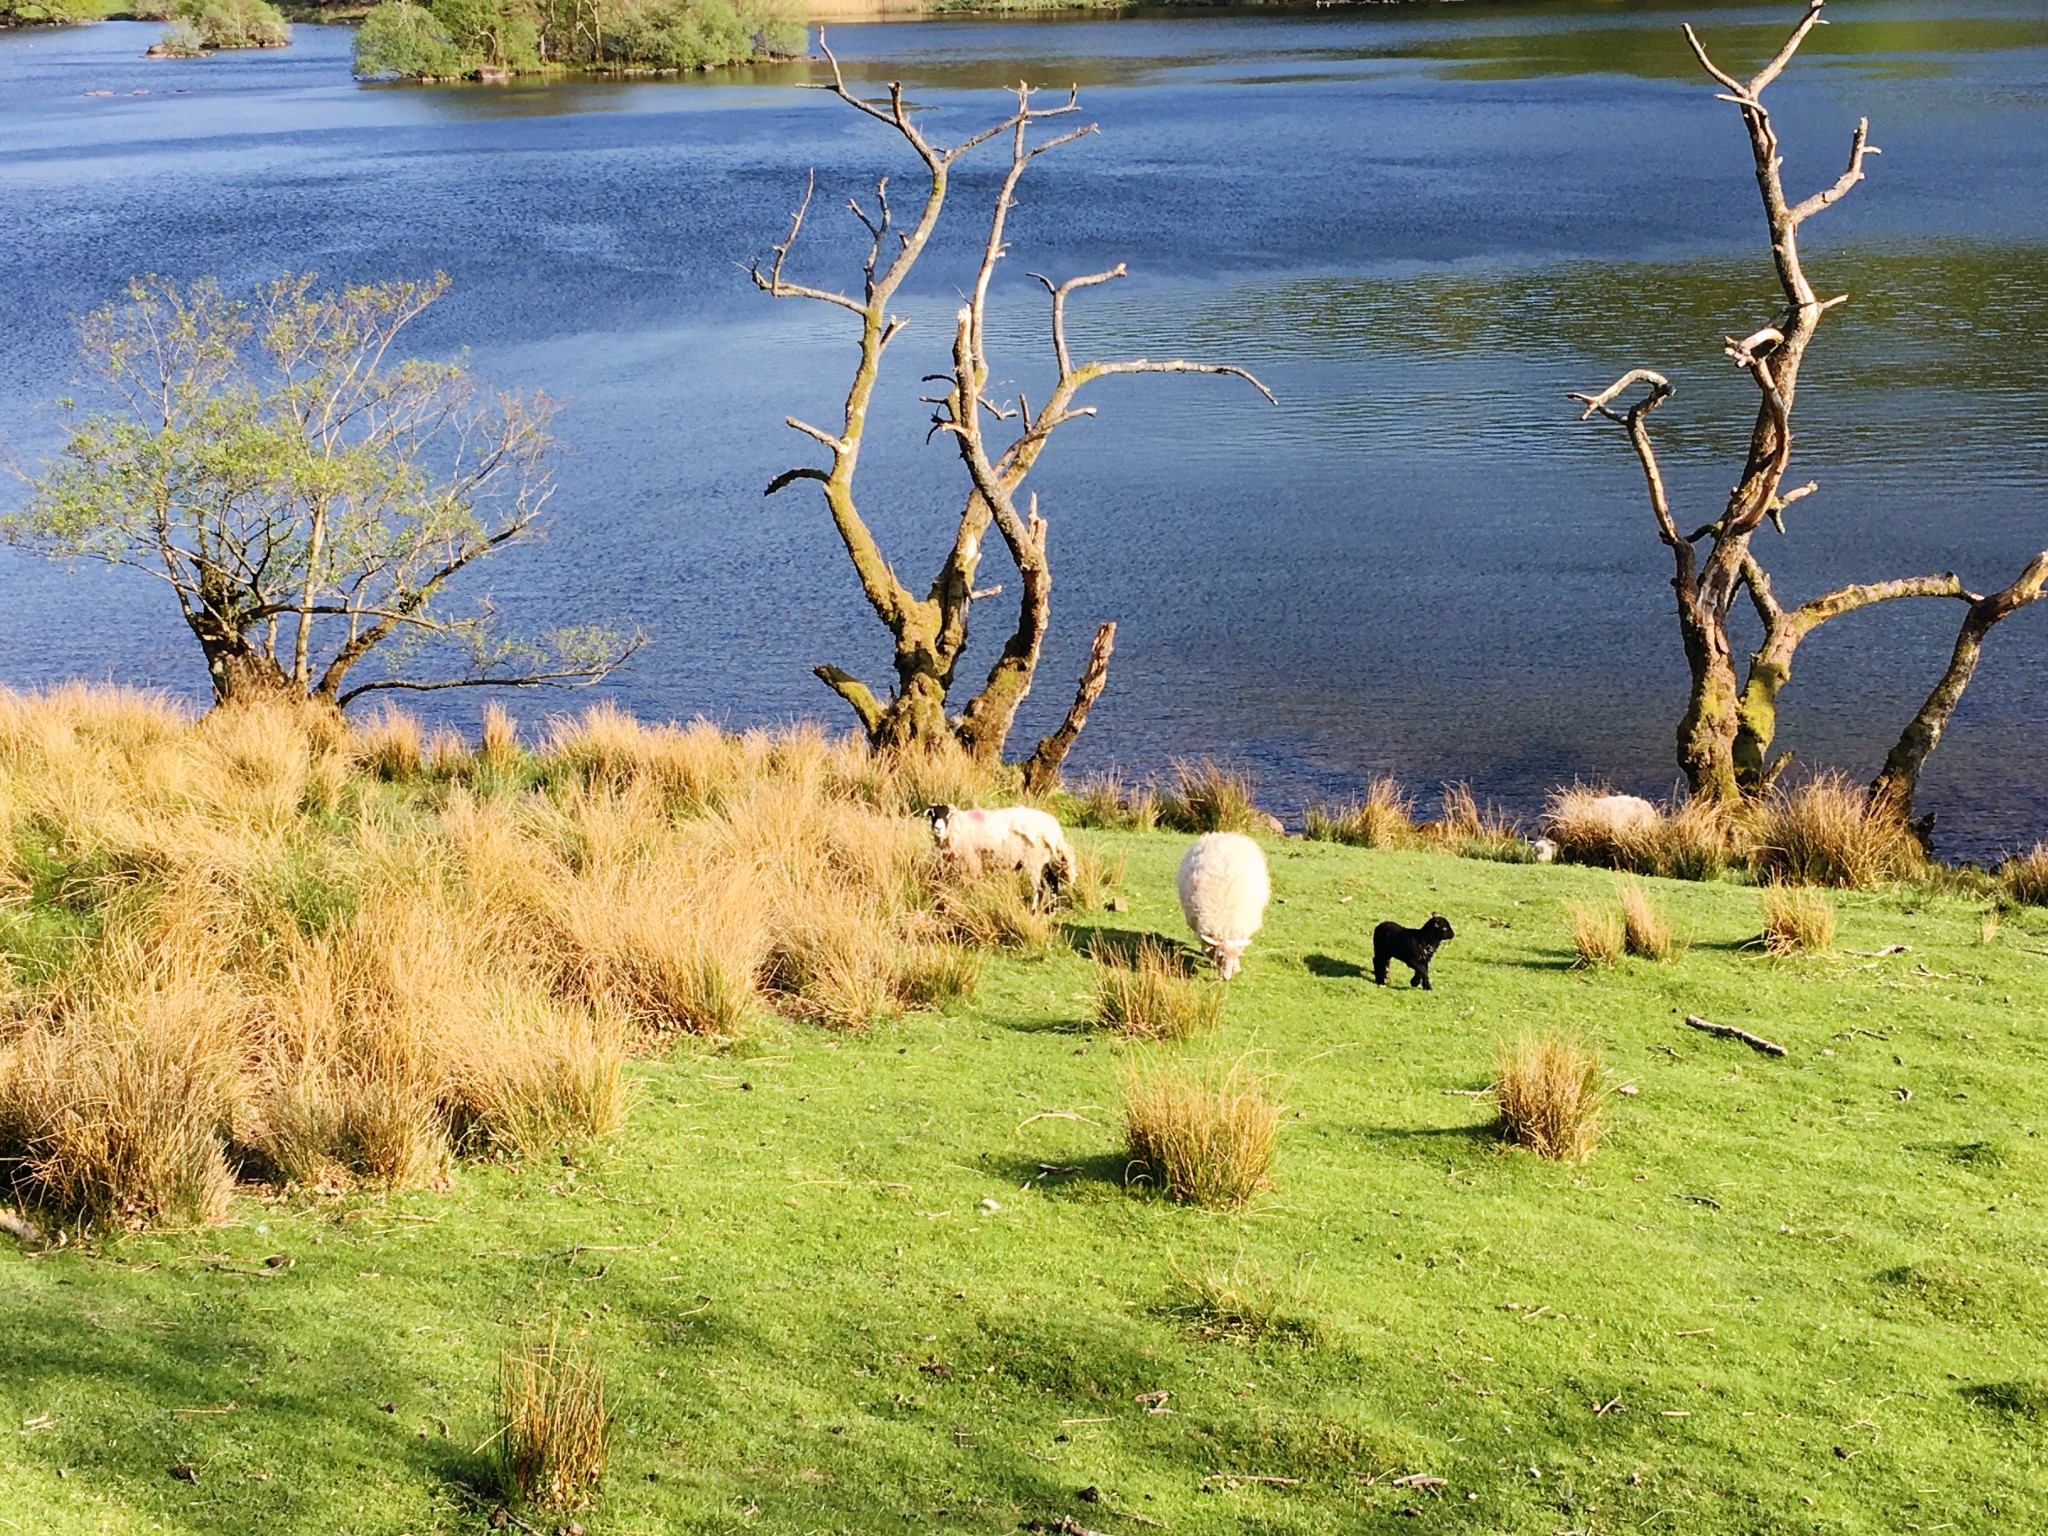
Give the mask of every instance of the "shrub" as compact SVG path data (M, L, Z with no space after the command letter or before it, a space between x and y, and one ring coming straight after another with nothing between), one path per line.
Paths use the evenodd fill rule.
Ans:
M1155 1185L1177 1201L1227 1208L1239 1207L1267 1185L1281 1108L1268 1093L1265 1081L1242 1060L1205 1068L1170 1062L1136 1070L1125 1080L1123 1103L1131 1182Z
M1625 952L1625 931L1622 916L1614 911L1576 906L1568 909L1578 967L1593 969L1618 965Z
M1182 1040L1214 1029L1220 1023L1225 989L1219 984L1196 979L1181 951L1145 938L1127 956L1109 955L1098 959L1095 968L1095 1023L1131 1038L1154 1040Z
M290 42L290 27L280 12L265 0L179 0L172 12L173 19L188 26L207 50L284 47Z
M1305 834L1310 839L1373 848L1398 848L1414 846L1418 835L1413 819L1414 801L1403 794L1397 782L1390 776L1376 776L1370 783L1365 795L1336 806L1311 806L1305 814Z
M1506 1138L1554 1161L1581 1162L1590 1156L1602 1134L1605 1095L1601 1087L1602 1063L1600 1052L1568 1038L1522 1036L1512 1042L1502 1041L1496 1046L1493 1093L1498 1107L1500 1129Z
M611 1426L602 1372L588 1346L563 1342L557 1324L544 1340L532 1331L501 1353L499 1387L501 1420L494 1442L498 1489L504 1499L525 1499L544 1508L565 1509L585 1503L595 1494L604 1474Z
M1628 954L1660 963L1673 957L1674 945L1669 923L1655 907L1642 887L1625 881L1618 891L1623 923L1624 944Z
M467 67L447 28L426 7L403 0L386 0L369 11L355 34L353 72L360 77L393 76L412 79L444 79L458 77Z
M1998 870L1999 885L2007 899L2017 904L2048 906L2048 841L2036 844L2028 854L2007 860Z
M1751 866L1764 878L1790 883L1863 889L1883 885L1914 873L1925 865L1925 853L1909 827L1891 810L1871 807L1865 792L1838 773L1821 774L1792 790L1777 792L1754 813L1749 829Z
M1247 833L1270 831L1269 820L1254 802L1255 784L1248 771L1226 767L1208 758L1197 760L1174 759L1170 784L1159 794L1158 823L1177 832L1197 833L1228 831Z
M1818 892L1783 886L1770 886L1761 893L1763 924L1761 942L1768 953L1775 956L1825 952L1833 946L1836 930L1836 913L1829 900Z

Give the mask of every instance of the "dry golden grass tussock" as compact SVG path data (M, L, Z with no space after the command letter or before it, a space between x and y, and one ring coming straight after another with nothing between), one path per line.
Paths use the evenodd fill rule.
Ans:
M161 974L137 979L134 990L19 1027L0 1047L0 1179L33 1204L83 1216L101 1225L211 1222L223 1217L233 1183L226 1152L235 1124L246 1117L239 1068L246 1054L245 1005L211 976Z
M1496 1044L1494 1095L1504 1136L1548 1159L1577 1163L1589 1158L1604 1131L1605 1092L1601 1084L1603 1065L1600 1051L1565 1037L1526 1035Z
M1126 780L1120 770L1112 769L1106 773L1077 781L1071 788L1073 824L1084 827L1145 832L1152 831L1159 825L1160 805L1158 794L1150 783L1134 783Z
M1787 883L1865 889L1886 885L1919 872L1926 864L1925 853L1909 827L1890 811L1871 807L1866 792L1839 773L1823 773L1789 790L1776 792L1752 812L1746 829L1751 867L1763 878Z
M1204 758L1197 760L1176 759L1171 762L1172 778L1158 794L1158 825L1188 833L1223 831L1259 834L1270 830L1266 814L1256 806L1254 780L1249 772Z
M2048 842L2037 843L2027 854L2007 860L1998 870L1999 885L2006 898L2017 904L2040 906L2048 906Z
M485 706L481 719L478 756L486 765L499 772L508 771L517 764L521 751L517 722L500 703L493 701Z
M1617 891L1622 918L1624 947L1630 955L1661 963L1673 959L1682 950L1675 943L1669 922L1657 908L1644 888L1633 882L1622 882Z
M1226 1208L1238 1208L1267 1186L1281 1111L1264 1078L1242 1058L1205 1067L1172 1060L1137 1066L1124 1081L1123 1105L1131 1185L1158 1188L1177 1201Z
M603 1373L590 1344L563 1339L558 1323L543 1338L535 1328L502 1351L499 1376L500 1426L493 1442L493 1459L501 1497L528 1501L543 1508L561 1510L584 1505L596 1494L606 1468L612 1417L607 1405Z
M934 882L928 830L902 807L947 773L963 784L972 766L941 755L922 767L873 763L859 744L814 730L727 737L704 725L649 728L602 707L554 727L529 793L503 794L483 776L488 760L518 752L508 726L487 725L483 752L434 779L418 722L391 711L350 733L328 713L281 707L219 711L199 723L148 697L65 689L39 699L0 693L0 892L90 909L97 934L24 957L7 978L0 1158L36 1200L60 1211L157 1221L218 1212L225 1169L323 1188L432 1182L454 1146L523 1153L604 1133L624 1111L623 1056L679 1031L730 1040L770 1007L848 1027L964 996L979 979L979 943L1051 943L1052 927L1014 892L963 925Z
M952 939L989 948L1002 948L1028 954L1042 954L1052 948L1060 932L1052 913L1034 906L1021 876L1014 871L976 876L945 876L937 882L938 895L933 911L941 932Z
M1418 838L1423 844L1437 846L1463 857L1525 863L1534 859L1534 850L1522 836L1519 824L1511 816L1491 805L1482 807L1468 784L1457 782L1443 787L1439 820L1417 827Z
M1764 889L1760 898L1763 918L1762 945L1773 956L1784 957L1804 953L1824 953L1832 948L1836 932L1836 912L1831 902L1821 892L1776 884Z
M1415 803L1391 776L1375 776L1364 795L1335 806L1311 806L1305 814L1305 835L1311 839L1372 848L1413 848L1420 838L1413 818Z
M1096 960L1094 1016L1097 1025L1134 1039L1179 1041L1212 1031L1220 1024L1225 992L1223 985L1196 977L1183 950L1145 939L1128 953L1106 952Z
M1622 915L1612 910L1575 905L1568 912L1577 967L1587 969L1600 969L1618 965L1626 952L1626 936Z
M425 731L418 719L386 703L376 715L354 725L351 732L350 750L353 761L362 770L379 779L401 782L414 778L421 772L425 759Z
M1647 817L1619 817L1604 803L1613 793L1602 787L1577 783L1551 793L1542 821L1543 833L1557 844L1559 860L1639 874L1691 880L1714 880L1726 872L1736 857L1736 826L1732 812L1712 802L1680 796Z

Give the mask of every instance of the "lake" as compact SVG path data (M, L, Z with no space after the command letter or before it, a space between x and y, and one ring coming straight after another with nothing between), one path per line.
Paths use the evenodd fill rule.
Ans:
M1216 753L1252 764L1276 809L1346 792L1387 770L1421 791L1458 778L1521 813L1577 775L1656 795L1669 789L1684 673L1670 608L1669 569L1619 429L1580 425L1564 395L1647 363L1679 385L1656 422L1684 526L1710 521L1734 476L1756 397L1718 349L1775 311L1746 146L1736 116L1696 74L1677 27L1692 18L1727 60L1751 65L1776 45L1796 6L1559 1L833 25L828 39L860 83L902 78L943 137L1000 114L1005 83L1077 84L1099 135L1040 161L1022 191L995 332L998 372L1035 394L1046 374L1043 298L1026 271L1072 274L1128 262L1130 280L1074 300L1077 350L1226 359L1257 371L1282 404L1209 377L1118 380L1050 450L1035 483L1054 541L1056 633L1015 741L1024 746L1057 719L1097 621L1121 623L1112 679L1073 763L1153 771L1174 754ZM431 89L353 84L346 29L300 26L287 52L145 62L153 26L108 24L0 39L0 433L31 464L54 443L73 352L68 320L146 269L243 285L296 268L347 281L447 270L456 287L414 334L423 352L468 351L485 377L566 400L552 540L500 562L485 583L522 620L628 615L656 642L603 690L636 711L746 724L803 715L851 723L809 669L828 660L883 684L888 652L808 487L763 500L762 486L812 448L782 418L827 419L845 385L851 316L756 293L741 265L779 238L813 168L821 191L796 273L833 286L857 279L856 227L835 207L878 174L913 170L892 134L802 84L803 64L676 81ZM2048 538L2048 16L2039 0L1841 0L1772 98L1796 188L1832 180L1860 113L1884 152L1863 187L1808 227L1809 267L1821 288L1854 295L1826 324L1803 379L1793 479L1822 485L1762 547L1785 598L1856 580L1952 569L1980 591L2003 585ZM955 224L920 271L863 460L864 507L900 569L923 590L962 495L954 450L925 440L918 376L940 366L998 162L985 156L956 185ZM2048 604L2003 625L1922 789L1947 854L1985 856L2048 832ZM199 656L149 581L0 551L0 679L19 685L83 675L200 693ZM1867 777L1946 661L1959 605L1923 601L1845 617L1809 641L1781 712L1780 745ZM471 724L479 701L437 694L422 710ZM1000 642L1001 602L980 609L982 651ZM574 701L516 701L528 719Z

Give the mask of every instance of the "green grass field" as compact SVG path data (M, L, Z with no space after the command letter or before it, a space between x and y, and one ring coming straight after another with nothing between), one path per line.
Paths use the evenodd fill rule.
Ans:
M496 1501L482 1488L499 1350L520 1323L554 1316L601 1351L618 1420L603 1499L573 1517L594 1533L1006 1531L2041 1532L2048 1521L2048 911L2005 913L1950 897L1843 894L1838 954L1776 961L1741 947L1759 926L1751 889L1648 882L1690 947L1676 963L1571 970L1565 906L1612 899L1611 875L1273 842L1276 905L1202 1057L1258 1052L1288 1105L1270 1194L1227 1216L1124 1191L1118 1084L1137 1050L1088 1031L1090 963L1073 955L991 962L974 1005L852 1036L781 1024L724 1054L687 1048L635 1067L639 1102L614 1142L546 1165L458 1166L447 1192L348 1202L238 1200L230 1225L32 1256L0 1237L0 1532L412 1532L483 1529ZM1495 1141L1481 1099L1496 1038L1528 1029L1580 1031L1603 1047L1615 1087L1608 1138L1584 1167L1553 1166ZM1181 935L1170 877L1184 838L1082 834L1126 866L1127 910L1076 922ZM1370 925L1439 909L1458 927L1429 992L1370 984ZM1190 1276L1237 1271L1264 1332L1191 1304ZM1790 1048L1782 1060L1683 1027L1687 1012L1746 1027ZM514 1510L536 1530L569 1518Z

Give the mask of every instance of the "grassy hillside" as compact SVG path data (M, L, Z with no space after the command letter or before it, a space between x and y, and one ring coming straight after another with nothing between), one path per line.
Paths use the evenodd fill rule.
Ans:
M36 1532L481 1530L496 1501L482 1489L499 1351L518 1324L551 1317L599 1349L618 1421L603 1498L574 1518L593 1532L1165 1531L2014 1532L2048 1528L2048 914L1933 896L1843 894L1836 954L1776 961L1742 946L1759 928L1753 889L1645 882L1690 946L1675 963L1572 970L1567 907L1613 900L1610 874L1270 841L1277 900L1214 1035L1177 1049L1204 1060L1254 1054L1287 1103L1270 1193L1226 1215L1125 1192L1118 1093L1133 1060L1175 1047L1128 1046L1089 1031L1091 964L1069 948L988 960L975 998L857 1034L769 1021L723 1048L687 1041L628 1067L638 1096L616 1136L566 1157L453 1165L442 1193L235 1198L226 1225L33 1255L0 1238L0 1525ZM1527 1029L1580 1031L1605 1049L1614 1095L1607 1139L1583 1167L1552 1165L1497 1143L1482 1099L1495 1040ZM1124 876L1127 910L1079 915L1072 928L1181 934L1171 883L1181 837L1081 833ZM1429 993L1370 985L1370 925L1438 910L1457 925ZM1782 1060L1683 1027L1687 1012L1746 1027L1789 1048ZM537 1530L569 1519L514 1510Z

